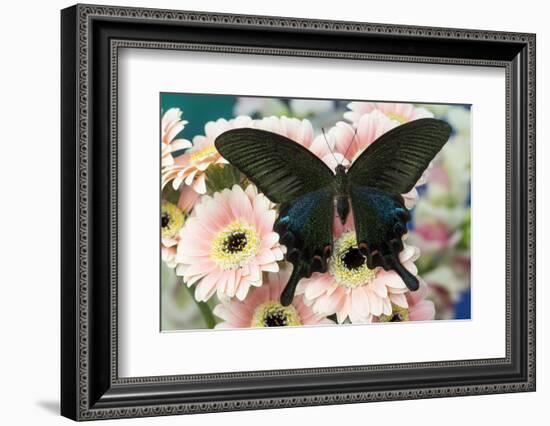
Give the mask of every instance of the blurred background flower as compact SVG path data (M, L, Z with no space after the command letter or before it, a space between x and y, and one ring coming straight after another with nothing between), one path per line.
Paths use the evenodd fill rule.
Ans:
M440 105L305 99L267 98L167 93L161 96L162 155L163 177L161 224L162 273L161 278L161 330L332 324L336 322L418 321L436 319L469 319L470 312L470 107L463 105ZM453 129L451 138L411 192L403 195L412 215L403 256L407 257L409 269L420 277L421 287L416 293L409 292L390 276L387 281L377 281L389 273L377 271L354 287L344 286L333 275L338 266L334 260L331 271L311 276L309 286L303 279L293 304L286 308L278 305L278 300L288 269L283 259L283 247L270 235L277 208L216 152L213 141L219 134L231 128L253 127L276 132L300 143L333 168L338 163L349 164L381 134L405 122L424 117L434 117L447 121ZM230 264L219 265L213 257L221 246L225 258L236 260L235 254L249 253L249 257L239 257L239 265L251 263L241 276ZM347 235L353 237L352 223L337 232L335 243ZM242 209L248 210L250 220L239 224L242 228L229 229L242 215ZM354 244L348 244L340 257L352 261Z
M425 105L426 109L432 112L435 116L448 122L453 130L450 140L434 161L432 166L426 173L426 184L422 187L420 196L413 213L413 220L409 239L410 243L420 248L422 254L417 263L419 272L430 288L430 298L434 301L436 308L436 319L469 319L471 314L470 309L470 196L471 157L470 140L470 106L454 105Z

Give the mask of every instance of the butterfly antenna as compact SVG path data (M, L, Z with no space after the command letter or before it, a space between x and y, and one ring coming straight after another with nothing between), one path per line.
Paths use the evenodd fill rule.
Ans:
M337 164L340 164L337 159L335 155L328 142L324 128L322 128L322 132L326 143L328 148L331 153Z
M344 158L346 158L346 156L356 137L357 133L357 129L356 128L354 134L350 143L346 149L345 153L344 154Z

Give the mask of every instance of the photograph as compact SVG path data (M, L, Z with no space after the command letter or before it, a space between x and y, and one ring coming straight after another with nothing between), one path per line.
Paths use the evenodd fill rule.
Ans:
M471 293L470 271L471 105L356 100L261 97L209 94L161 93L159 117L161 199L159 205L161 331L343 325L436 320L471 320Z

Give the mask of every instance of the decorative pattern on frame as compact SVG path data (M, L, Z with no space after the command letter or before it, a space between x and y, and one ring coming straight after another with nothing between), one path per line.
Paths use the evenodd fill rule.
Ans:
M424 398L511 392L534 389L535 370L535 118L535 37L527 34L375 24L220 14L79 5L78 10L78 157L78 307L78 417L83 420L99 419L113 417L132 417L220 411L276 408L313 405ZM456 386L445 388L411 389L400 391L368 392L201 403L163 405L134 408L90 409L88 381L89 371L89 255L89 120L89 72L90 20L95 17L138 18L142 20L230 24L248 27L297 28L332 31L386 34L404 34L424 37L477 40L497 40L526 43L528 50L527 79L528 113L528 176L527 189L529 243L527 251L528 275L527 290L528 319L527 330L528 382L477 386ZM133 41L112 41L111 90L113 98L111 117L116 122L117 64L117 49L123 47L258 53L273 55L292 55L396 61L502 66L501 62L435 58L419 58L402 56L355 54L339 52L317 52L280 49L256 48ZM278 375L298 375L313 372L321 374L346 371L351 367L293 370L207 375L209 379ZM112 304L111 308L113 349L117 345L116 306L117 302L116 283L116 207L113 207L112 236ZM114 349L111 376L114 383L159 383L186 380L193 381L205 376L171 376L123 379L118 379L116 353ZM495 360L475 360L444 363L431 363L413 364L427 367L490 364ZM510 338L509 285L510 268L507 260L506 320L507 360L510 352L509 342ZM113 144L112 159L112 205L116 206L117 192L116 143ZM407 364L353 367L354 372L411 367ZM506 85L507 119L510 115L510 69L506 68ZM509 177L510 149L510 129L507 129L507 174ZM506 182L507 201L509 205L510 182ZM113 143L117 138L116 128L111 128ZM507 253L510 253L510 235L507 234ZM507 233L511 227L507 216Z

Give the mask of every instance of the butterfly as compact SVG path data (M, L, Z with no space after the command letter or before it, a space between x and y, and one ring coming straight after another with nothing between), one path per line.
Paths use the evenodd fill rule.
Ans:
M407 231L407 223L411 217L402 196L413 188L435 156L447 142L452 129L445 121L429 118L424 118L405 123L383 134L364 150L347 169L342 163L337 165L334 172L319 158L303 146L279 134L252 128L233 129L220 134L215 141L215 147L224 158L241 172L273 202L279 204L279 214L274 224L274 231L280 235L280 242L287 247L286 260L293 264L293 271L281 295L280 303L286 307L292 302L297 284L303 278L309 278L313 272L326 272L333 245L332 223L335 211L343 225L351 211L354 219L358 248L370 270L380 266L385 270L394 270L402 279L409 290L414 291L419 287L418 279L400 263L399 254L404 248L402 237Z

